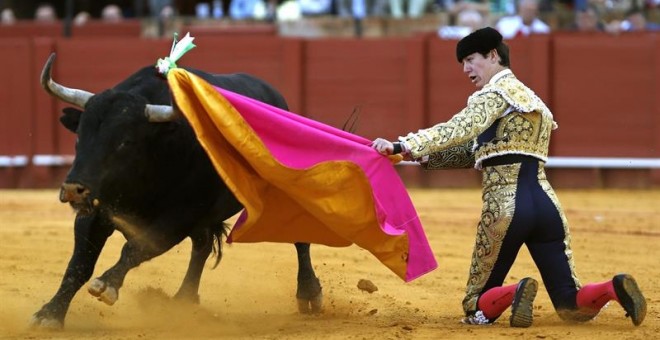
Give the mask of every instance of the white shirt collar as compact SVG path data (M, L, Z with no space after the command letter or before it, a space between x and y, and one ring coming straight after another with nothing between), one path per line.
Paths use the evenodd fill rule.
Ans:
M507 75L512 74L512 71L509 69L507 68L497 73L490 79L488 84L492 84L496 83L499 79Z

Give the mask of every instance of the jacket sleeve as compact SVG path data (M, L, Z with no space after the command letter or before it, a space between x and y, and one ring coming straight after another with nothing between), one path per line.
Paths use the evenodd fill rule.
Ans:
M422 157L448 149L459 145L463 145L476 138L506 112L510 105L497 92L484 92L470 97L467 107L446 122L438 124L430 128L420 130L416 133L410 133L404 137L400 137L399 141L404 144L406 148L410 153L413 159L418 159Z
M472 168L475 164L474 139L473 139L464 144L454 146L447 149L430 154L427 159L420 163L423 169L428 170L454 169L461 168Z

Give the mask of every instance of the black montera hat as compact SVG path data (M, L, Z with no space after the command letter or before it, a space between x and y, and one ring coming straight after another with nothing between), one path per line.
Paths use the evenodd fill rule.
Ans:
M477 30L471 33L459 41L456 48L456 54L458 62L461 63L464 58L471 54L476 53L486 54L493 49L497 48L502 42L503 37L498 31L490 27L486 27Z

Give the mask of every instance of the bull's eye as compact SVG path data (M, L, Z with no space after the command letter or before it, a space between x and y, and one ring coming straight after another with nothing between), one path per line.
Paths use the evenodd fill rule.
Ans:
M121 151L126 149L129 148L132 143L132 141L128 140L124 140L118 145L117 150L117 151Z

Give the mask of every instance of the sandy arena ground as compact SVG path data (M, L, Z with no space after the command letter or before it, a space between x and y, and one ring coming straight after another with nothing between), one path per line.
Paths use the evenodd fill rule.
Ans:
M345 248L311 247L315 268L324 288L324 314L313 316L298 314L295 299L296 260L294 246L284 244L235 244L224 247L225 255L219 267L211 271L211 260L202 278L200 305L185 305L168 300L178 287L187 266L191 243L187 240L167 253L130 272L115 306L107 306L82 290L74 297L63 332L28 329L29 319L56 291L72 250L72 223L74 216L69 206L59 203L57 191L0 190L0 338L25 339L181 339L446 339L469 338L482 339L505 338L547 339L660 339L660 190L636 191L557 191L571 224L577 270L583 282L605 281L620 272L633 273L646 296L649 308L644 325L635 328L617 303L612 303L594 320L585 324L565 324L556 315L542 284L536 300L534 325L526 330L508 327L508 310L495 325L478 327L460 324L461 304L472 247L476 220L480 211L480 191L466 190L410 190L439 263L438 269L410 283L404 283L366 251L354 246ZM524 247L507 280L510 284L526 276L541 278ZM95 277L112 265L118 257L123 238L117 233L109 240L95 270ZM370 279L379 290L370 294L356 288L360 279Z

